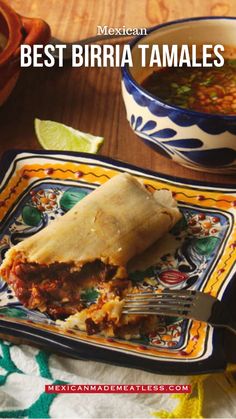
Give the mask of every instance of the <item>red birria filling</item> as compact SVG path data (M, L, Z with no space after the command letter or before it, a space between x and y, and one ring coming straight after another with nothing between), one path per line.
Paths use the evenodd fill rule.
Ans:
M29 309L33 309L38 308L42 311L47 312L53 319L64 319L70 315L82 310L85 306L81 299L81 291L84 287L93 286L98 283L104 281L108 281L113 278L118 268L114 266L106 265L98 260L94 262L85 264L79 271L73 264L61 263L56 263L49 265L41 265L34 263L19 262L18 260L13 263L13 265L8 276L8 282L12 287L19 301Z

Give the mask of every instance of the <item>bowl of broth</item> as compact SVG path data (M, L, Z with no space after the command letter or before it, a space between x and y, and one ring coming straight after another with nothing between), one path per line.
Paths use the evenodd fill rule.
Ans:
M138 137L157 152L180 164L192 169L218 173L232 174L236 172L236 18L224 17L201 17L170 22L149 29L147 35L135 38L131 43L133 66L126 65L122 70L122 92L127 114L127 118L131 127ZM188 45L190 52L195 44L195 61L199 64L190 66L187 62L180 66L169 66L156 64L151 66L144 66L141 60L140 49L146 48L146 63L150 63L152 48L158 45L161 57L163 45L168 45L171 51L172 45L180 52L183 45ZM207 45L208 60L201 54L205 45Z
M43 44L47 43L50 37L50 27L41 19L23 17L18 14L4 1L0 0L0 106L4 103L12 91L16 83L20 73L20 45L25 43L31 45L38 43Z

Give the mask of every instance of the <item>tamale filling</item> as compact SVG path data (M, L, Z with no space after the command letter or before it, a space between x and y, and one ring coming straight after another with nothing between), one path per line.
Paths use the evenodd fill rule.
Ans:
M25 263L18 260L14 262L10 271L8 283L12 286L17 297L21 303L30 309L38 308L42 311L46 312L54 319L64 319L70 315L82 310L85 306L83 301L81 301L81 290L90 287L95 286L103 281L108 281L114 277L117 271L117 267L105 264L98 260L85 264L79 271L73 263L69 264L65 263L56 263L49 265L45 265L34 263Z

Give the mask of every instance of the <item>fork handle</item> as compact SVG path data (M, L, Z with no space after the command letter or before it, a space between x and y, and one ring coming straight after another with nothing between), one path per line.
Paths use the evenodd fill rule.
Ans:
M224 327L235 335L236 335L236 321L231 321L230 323L224 326Z
M211 315L208 321L212 326L217 327L225 328L232 333L236 335L236 320L232 318L232 315L228 309L226 303L218 300L214 303Z

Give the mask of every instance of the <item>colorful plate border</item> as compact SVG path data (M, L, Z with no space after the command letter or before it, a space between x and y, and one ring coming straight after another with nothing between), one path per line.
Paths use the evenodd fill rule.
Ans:
M32 325L24 324L24 322L10 320L6 318L0 318L0 332L7 334L12 333L12 335L27 338L34 343L38 343L49 344L50 348L61 352L71 356L95 360L142 369L158 373L169 374L176 374L180 375L204 373L211 371L218 371L224 369L226 365L226 359L223 348L223 342L224 334L221 330L214 331L212 339L213 345L213 349L211 355L207 358L202 360L192 361L183 357L176 361L157 361L152 359L148 359L140 355L131 355L115 350L110 344L110 349L95 346L88 343L78 342L71 335L69 338L62 335L56 335L44 328L40 329ZM61 152L22 150L12 150L4 154L0 164L0 183L4 180L8 181L13 173L9 173L10 167L15 159L20 160L26 157L46 157L57 160L61 158L73 157L92 160L96 166L105 164L120 170L127 170L138 172L142 176L150 176L157 178L187 187L197 187L201 190L214 190L220 193L235 193L236 189L235 185L227 185L211 184L178 178L160 174L125 163L102 156L96 156L85 153ZM230 291L230 286L229 284L223 294L225 299ZM14 174L15 162L11 170ZM143 360L140 366L140 359Z

